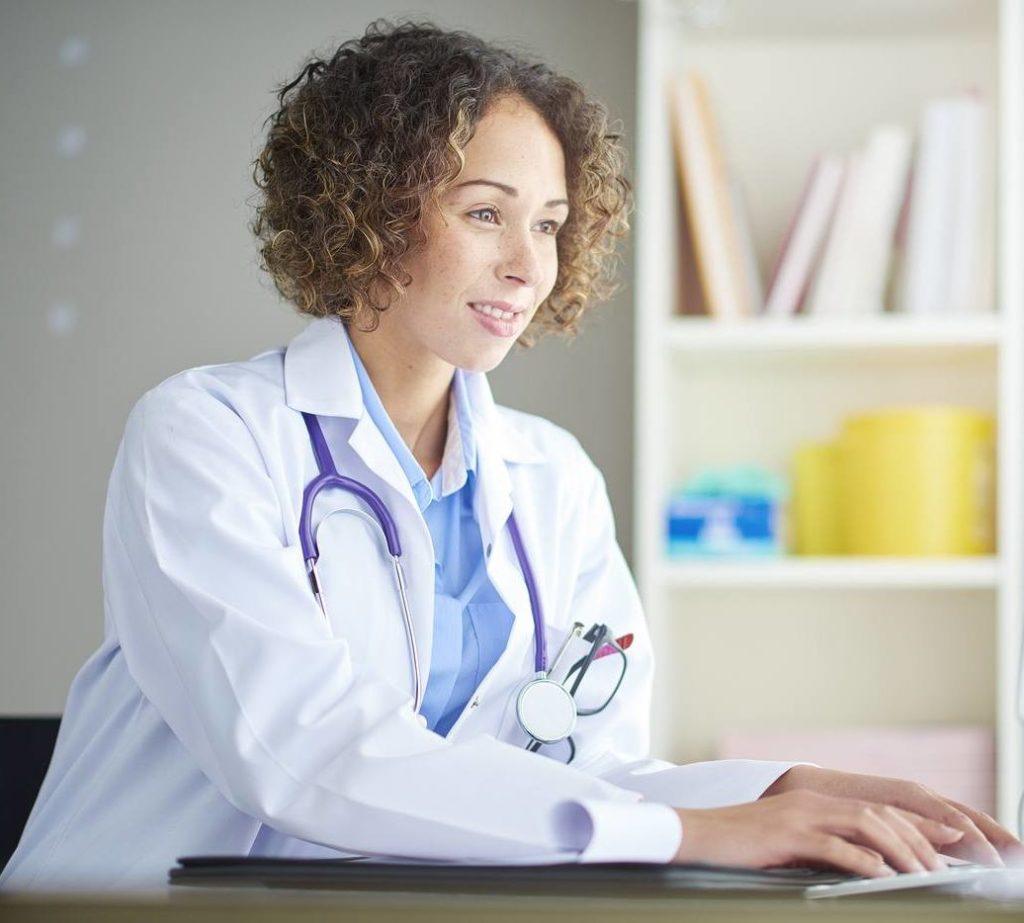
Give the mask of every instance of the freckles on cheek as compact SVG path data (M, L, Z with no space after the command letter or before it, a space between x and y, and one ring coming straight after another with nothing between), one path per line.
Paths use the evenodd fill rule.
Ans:
M457 297L467 293L467 289L479 296L481 281L494 260L493 251L478 239L474 239L472 235L461 237L454 235L437 248L429 270L439 291L444 291L448 296Z
M545 280L543 288L538 293L538 304L547 299L554 287L557 281L558 271L558 262L556 257L547 268L545 274Z
M468 285L466 274L466 254L460 248L449 243L442 244L439 241L421 265L421 274L423 285L419 294L425 300L424 305L438 324L446 324L450 322L450 312L460 303Z

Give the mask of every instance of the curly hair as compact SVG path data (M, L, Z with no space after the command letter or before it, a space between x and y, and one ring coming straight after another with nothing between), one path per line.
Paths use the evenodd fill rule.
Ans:
M426 210L459 175L464 165L463 151L490 104L502 97L520 96L538 111L563 146L570 213L557 238L558 272L553 289L518 342L531 347L543 333L577 334L579 320L588 306L613 294L618 259L617 240L626 235L632 200L620 134L610 130L608 112L602 103L587 97L581 85L541 64L461 31L444 31L429 23L374 21L362 37L342 43L327 61L311 56L296 79L280 87L265 146L253 166L253 177L262 194L251 229L260 242L261 268L269 273L279 293L304 315L338 317L376 330L380 315L411 281L402 268L403 257L418 243Z

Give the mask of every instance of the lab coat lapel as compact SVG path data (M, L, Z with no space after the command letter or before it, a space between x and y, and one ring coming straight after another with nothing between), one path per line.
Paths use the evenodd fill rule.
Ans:
M509 653L518 649L532 638L533 624L528 592L508 527L508 521L514 506L512 482L508 466L509 456L530 455L531 446L525 445L515 446L497 412L487 379L482 373L467 373L466 378L477 436L477 487L473 498L474 514L480 528L488 575L494 588L515 616L505 652L499 660L499 665L504 666Z
M396 522L402 552L400 561L407 588L407 599L416 641L418 663L422 687L425 692L432 652L435 584L433 543L427 526L413 494L408 478L384 437L368 413L364 413L349 436L348 445L353 454L359 457L371 473L382 479L392 490L383 492L379 485L371 485L381 494ZM401 611L397 592L387 614L401 624ZM389 566L387 580L394 578ZM403 656L409 656L406 648Z
M410 507L418 513L419 509L408 478L384 437L368 413L365 413L357 422L348 439L348 445L352 450L364 463L368 469L387 483L393 490L399 494Z
M358 377L351 354L347 330L337 317L315 319L290 343L285 356L286 397L288 405L294 409L320 415L347 418L356 421L348 436L348 444L372 473L384 481L407 502L418 510L408 479L380 431L365 408Z
M428 675L433 633L434 597L434 556L430 535L403 469L364 406L361 389L349 347L347 331L336 317L315 319L289 345L285 354L286 400L291 409L355 421L347 430L327 419L323 428L339 473L360 480L380 495L395 520L402 549L402 566L407 583L409 607L417 642L419 665L424 684ZM358 581L347 580L346 588L354 618L366 618L367 606L360 605ZM348 494L331 490L332 507L361 508L361 504ZM352 556L342 554L322 564L322 568L351 567ZM393 617L400 626L401 614L396 597L392 612L380 613L380 617ZM400 636L402 651L393 651L399 665L406 656L404 634ZM390 566L380 576L390 583L393 578ZM336 529L344 520L338 520L330 526Z

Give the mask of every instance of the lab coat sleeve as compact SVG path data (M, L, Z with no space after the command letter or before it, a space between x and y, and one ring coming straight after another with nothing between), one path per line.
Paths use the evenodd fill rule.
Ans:
M218 790L235 808L284 833L344 851L383 856L490 861L584 861L592 835L585 805L615 805L664 828L675 814L662 805L644 805L636 792L483 735L453 743L428 730L411 708L411 697L369 666L352 659L346 638L331 635L310 592L300 549L285 540L283 505L258 444L228 398L173 378L144 396L130 414L111 477L104 528L104 584L108 614L134 680ZM639 842L619 858L663 861L671 857L664 837L653 843Z
M581 466L591 471L590 485L583 505L584 517L579 534L589 537L570 607L580 621L606 624L618 635L631 632L635 638L628 652L628 667L621 689L606 709L595 716L581 717L577 735L578 753L574 765L616 785L642 794L645 799L681 808L712 808L756 800L786 770L801 763L731 759L678 765L649 757L651 700L654 663L651 641L636 587L615 537L614 519L603 476L587 458ZM606 657L591 668L615 672L615 657ZM595 832L609 826L595 824Z

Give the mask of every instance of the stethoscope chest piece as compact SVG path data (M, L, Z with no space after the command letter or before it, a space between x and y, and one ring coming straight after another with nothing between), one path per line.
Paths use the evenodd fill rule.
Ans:
M539 677L527 682L519 692L516 701L517 716L522 729L535 740L543 744L553 744L567 738L575 728L577 717L576 704L570 692L559 683L547 678Z

